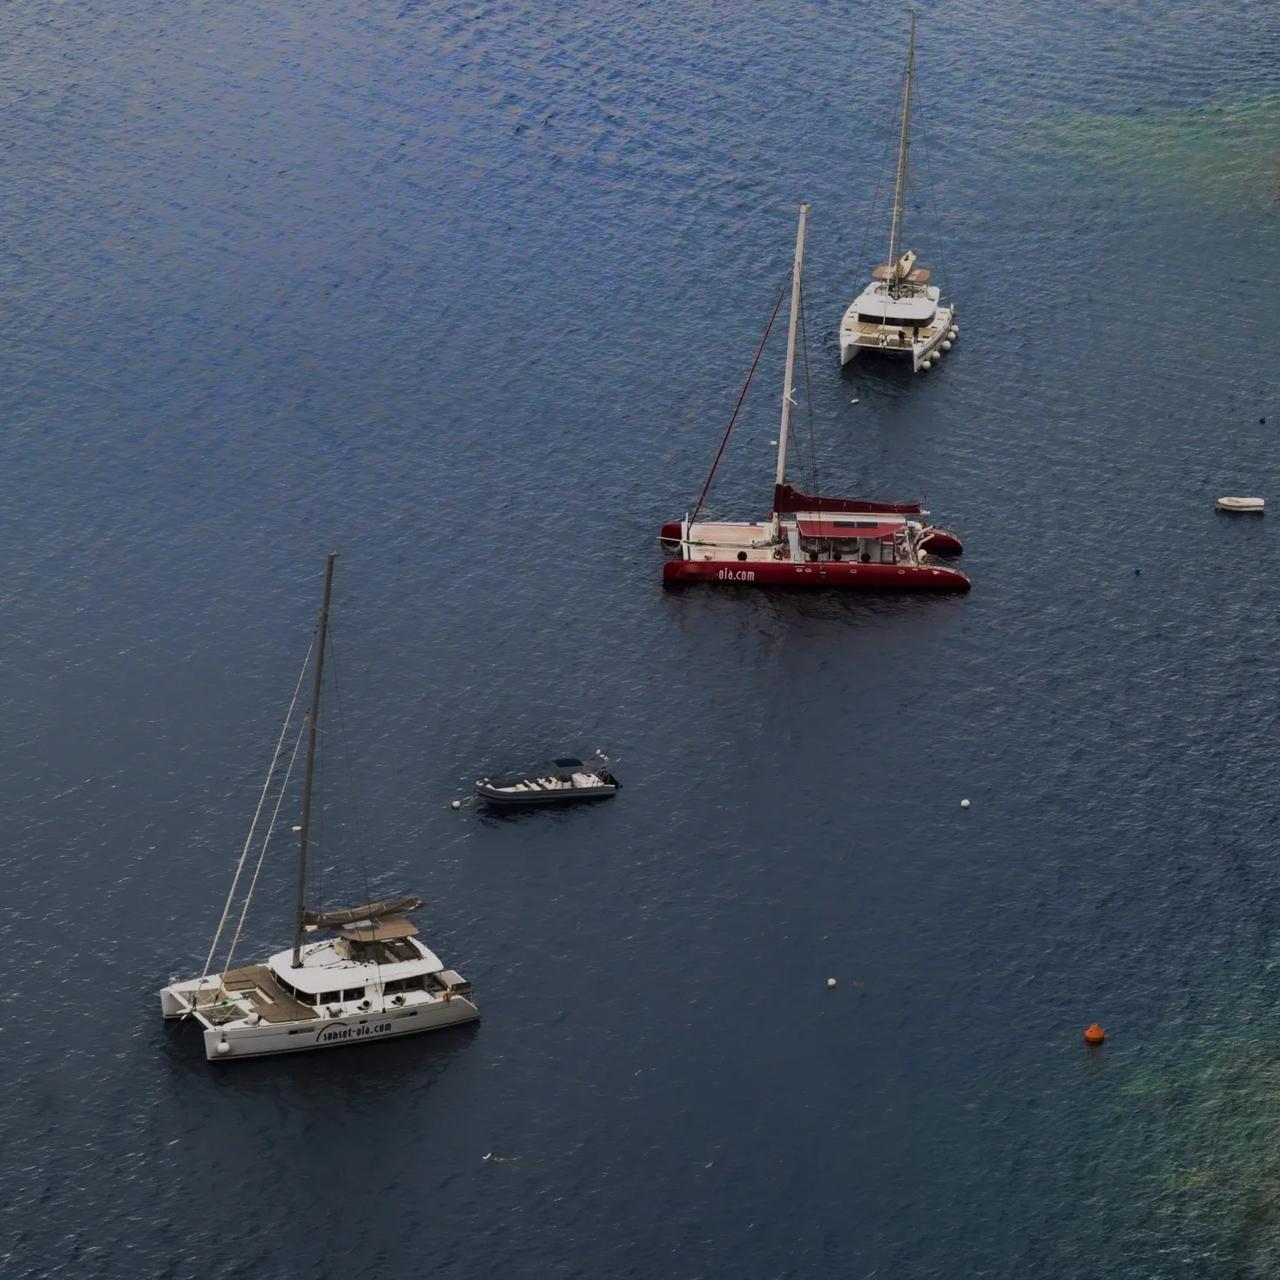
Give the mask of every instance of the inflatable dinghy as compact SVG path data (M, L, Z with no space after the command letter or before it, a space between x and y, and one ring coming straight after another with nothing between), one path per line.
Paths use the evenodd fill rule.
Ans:
M558 803L603 798L616 794L621 785L604 763L588 764L577 758L568 756L555 759L550 765L523 775L514 775L499 779L479 779L476 783L476 793L479 798L491 804L507 806Z

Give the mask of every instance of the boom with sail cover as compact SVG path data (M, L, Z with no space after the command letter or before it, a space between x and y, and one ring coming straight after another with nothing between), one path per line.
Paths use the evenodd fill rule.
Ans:
M423 907L422 899L416 896L407 896L399 898L379 901L362 906L326 912L303 911L303 920L305 925L322 928L332 929L359 922L374 921L387 916L398 916Z

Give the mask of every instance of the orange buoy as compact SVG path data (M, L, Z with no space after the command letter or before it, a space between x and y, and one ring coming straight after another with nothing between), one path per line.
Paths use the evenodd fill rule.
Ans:
M1106 1036L1102 1027L1099 1024L1095 1023L1087 1027L1083 1034L1085 1042L1091 1045L1101 1045L1105 1040Z

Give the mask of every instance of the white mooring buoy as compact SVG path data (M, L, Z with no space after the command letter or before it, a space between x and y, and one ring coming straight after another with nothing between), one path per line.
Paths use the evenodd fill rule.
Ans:
M451 805L452 809L457 810L461 809L462 801L455 799Z
M837 980L833 977L828 977L826 984L829 989L834 989L837 985Z
M965 810L969 809L971 803L969 799L965 798L960 801L960 807Z

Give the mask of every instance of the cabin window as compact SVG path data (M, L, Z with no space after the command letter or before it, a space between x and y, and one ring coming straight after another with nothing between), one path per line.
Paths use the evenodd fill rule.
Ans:
M300 1002L309 1005L315 1005L317 1002L317 996L313 994L304 992L300 990L295 990L293 994L296 999Z
M365 994L365 987L358 987L360 988L347 989L342 992L342 999L346 1002L358 1001L364 998Z
M318 998L318 1002L324 1004L336 1004L341 1002L342 994L339 990L324 993Z
M894 544L887 541L881 543L880 556L882 563L891 564L896 562L896 556Z
M862 323L871 324L888 328L902 330L914 335L919 327L930 323L931 318L916 318L909 320L902 320L882 315L859 313L859 319Z
M384 995L389 995L401 992L423 990L423 981L421 977L408 977L410 978L397 979L384 983L383 988Z

